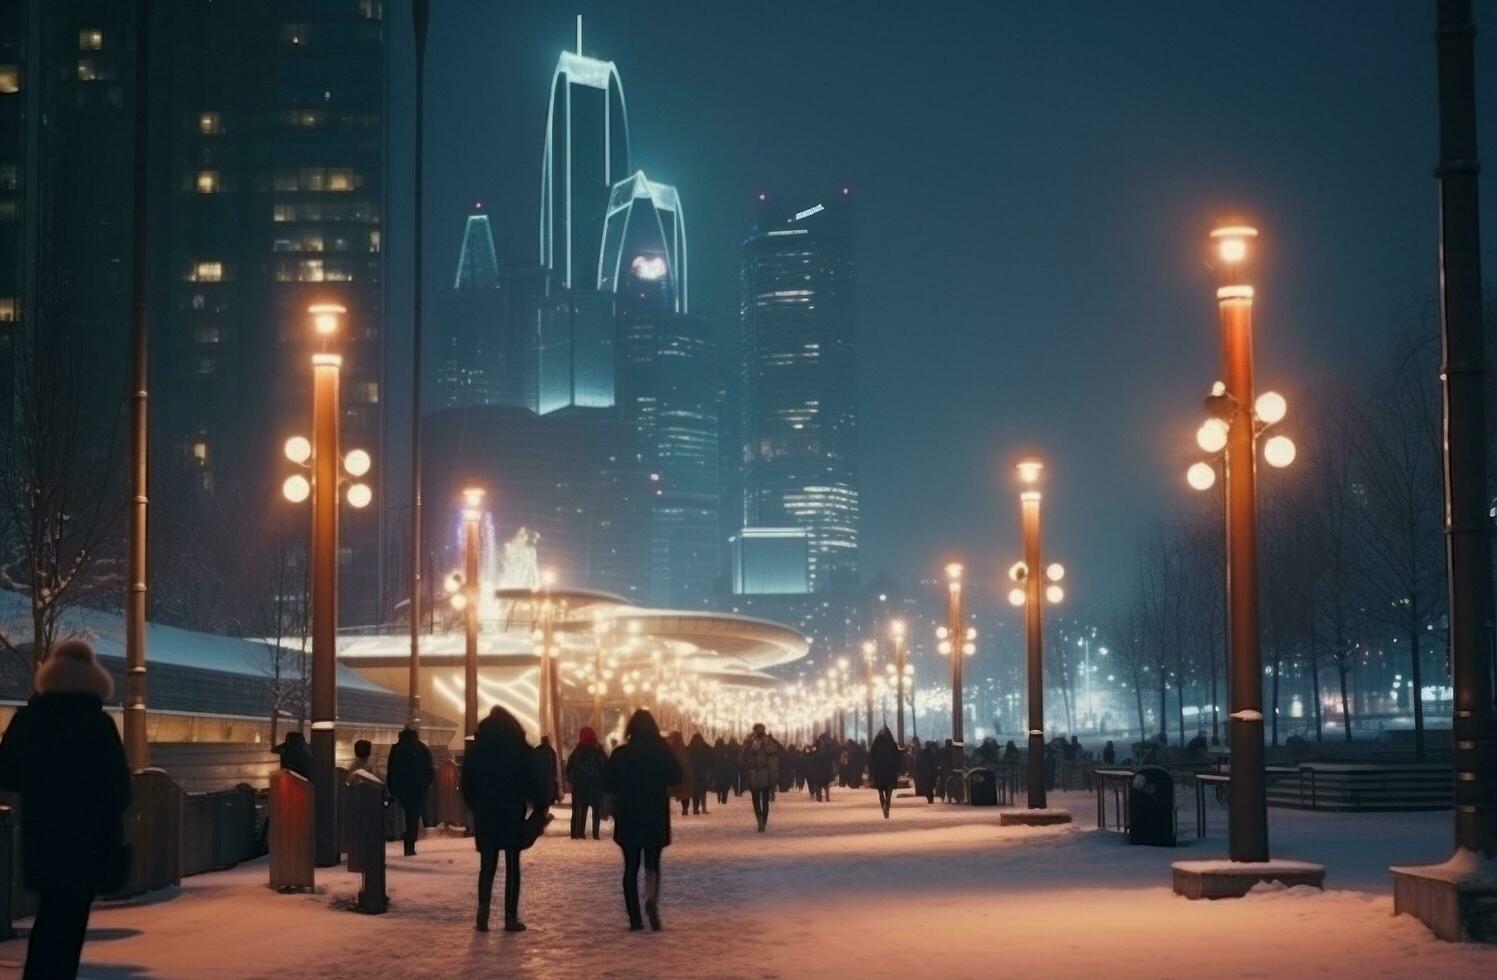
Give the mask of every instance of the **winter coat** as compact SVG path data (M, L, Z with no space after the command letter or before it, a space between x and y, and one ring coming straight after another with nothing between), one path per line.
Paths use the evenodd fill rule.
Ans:
M396 744L391 748L386 765L387 785L392 796L406 806L423 806L434 777L434 770L431 752L414 730L404 730L399 734Z
M676 761L681 773L679 781L669 787L670 795L678 801L690 801L692 793L693 772L686 745L677 736L674 742L666 742Z
M473 815L475 841L478 851L529 847L539 834L541 821L551 802L540 769L541 763L537 752L525 742L523 733L510 733L492 717L481 722L464 758L461 785L462 796Z
M897 786L900 756L898 747L890 733L886 729L876 736L870 749L868 766L871 781L874 787L879 789L892 790Z
M537 760L537 767L542 779L542 785L545 798L549 801L560 801L557 784L558 776L558 754L548 741L544 741L534 749Z
M916 755L914 770L915 794L923 796L932 794L935 788L938 764L933 745L928 744Z
M594 744L580 744L573 750L566 764L566 777L572 788L573 797L577 799L594 799L602 795L604 772L608 758L600 746Z
M738 773L737 754L731 745L719 741L714 747L714 778L716 787L720 790L733 788L736 784Z
M767 734L762 736L753 734L745 741L742 751L742 763L744 768L746 783L751 790L763 790L773 788L778 781L780 764L781 748L778 742Z
M819 785L826 786L831 784L834 779L838 752L834 743L826 739L815 748L813 763L816 769Z
M712 782L715 760L713 748L699 735L694 736L687 748L687 755L691 772L691 782L695 793L702 794L707 792Z
M103 701L112 691L112 681L89 653L87 662L58 663L46 677L55 652L38 674L39 693L17 711L0 743L0 786L19 793L22 854L25 884L34 891L77 890L93 894L122 885L129 854L123 844L123 814L131 799L131 781L117 727L103 711Z
M604 780L605 790L614 797L614 841L625 849L650 849L668 846L671 842L669 788L683 782L684 773L667 743L657 736L639 736L630 740L616 749L608 760Z

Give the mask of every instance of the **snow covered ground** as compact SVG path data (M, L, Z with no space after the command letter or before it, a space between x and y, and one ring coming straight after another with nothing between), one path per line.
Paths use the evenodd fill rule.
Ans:
M334 869L319 871L316 894L282 895L269 892L264 861L186 880L180 890L96 909L84 953L85 977L671 977L923 976L928 977L1302 977L1497 976L1497 950L1439 943L1414 919L1393 917L1388 865L1442 861L1450 852L1449 813L1344 815L1270 811L1275 856L1323 861L1328 867L1327 892L1281 889L1226 902L1189 902L1170 893L1170 861L1223 856L1221 812L1213 814L1215 836L1174 850L1129 846L1117 835L1095 831L1093 797L1058 793L1052 801L1073 808L1078 822L1059 828L998 827L998 811L897 798L892 820L882 820L872 791L839 791L831 804L815 804L798 792L778 802L767 835L757 835L746 795L703 817L675 818L675 844L664 855L663 934L627 933L619 890L620 856L610 841L571 842L563 813L525 859L522 913L531 930L521 935L473 932L475 853L466 839L428 838L415 859L389 849L391 912L372 918L349 911L358 878ZM24 956L24 940L0 944L0 972L17 969Z

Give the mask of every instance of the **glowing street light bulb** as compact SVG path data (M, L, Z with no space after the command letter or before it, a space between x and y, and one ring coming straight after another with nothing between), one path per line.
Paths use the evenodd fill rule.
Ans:
M1206 462L1197 462L1188 468L1186 476L1188 484L1195 490L1202 491L1210 489L1214 484L1216 480L1215 468Z
M1052 584L1046 587L1046 599L1052 603L1060 603L1064 597L1064 591L1060 585Z
M1297 450L1292 440L1286 436L1279 435L1271 438L1264 444L1264 457L1266 462L1277 468L1283 468L1289 466L1295 459Z
M450 596L450 603L453 609L457 611L461 611L465 609L468 601L465 593L461 592L457 592Z
M1016 588L1010 591L1008 595L1008 599L1011 604L1016 607L1024 606L1026 599L1026 595L1024 589Z
M1016 464L1021 481L1027 485L1032 485L1037 482L1043 467L1043 463L1033 459L1027 459Z
M1021 560L1013 564L1009 569L1008 574L1011 580L1015 582L1023 582L1027 576L1027 564Z
M304 476L300 474L294 474L283 482L282 491L285 498L292 503L302 503L309 497L311 490L310 481Z
M1196 440L1199 447L1205 452L1214 454L1225 448L1228 436L1228 425L1222 420L1213 418L1206 421L1197 431Z
M945 567L945 572L948 579L954 582L959 581L962 577L964 569L962 564L957 562L950 562Z
M315 304L307 308L315 330L321 336L327 337L337 332L342 316L347 312L344 306L337 304Z
M1055 562L1047 566L1046 576L1050 582L1059 582L1064 578L1065 570L1061 563Z
M1249 242L1258 236L1257 230L1249 226L1228 226L1215 229L1209 235L1215 243L1218 256L1227 265L1235 265L1248 258Z
M354 508L361 509L369 505L372 500L372 490L369 485L362 483L354 483L346 490L346 500Z
M356 478L362 477L368 473L372 465L372 459L369 453L362 449L354 449L347 454L344 459L344 468L348 475Z
M290 461L299 465L307 463L312 454L312 446L310 440L303 436L298 435L287 439L284 445L284 455Z
M1258 396L1254 405L1254 411L1258 420L1266 425L1272 425L1282 420L1287 412L1287 403L1284 397L1275 391L1267 391Z

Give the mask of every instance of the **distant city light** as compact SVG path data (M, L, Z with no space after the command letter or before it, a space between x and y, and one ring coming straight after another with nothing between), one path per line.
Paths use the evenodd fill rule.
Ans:
M640 255L633 259L630 267L631 273L635 278L648 281L656 281L665 277L667 273L667 265L664 257L657 255L652 256Z

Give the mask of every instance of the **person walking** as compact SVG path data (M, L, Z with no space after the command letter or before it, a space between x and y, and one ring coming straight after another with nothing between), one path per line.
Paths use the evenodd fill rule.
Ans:
M582 727L579 732L578 741L566 763L566 777L571 789L571 839L585 839L588 811L592 816L592 838L599 839L603 790L603 776L608 758L598 742L595 731L590 727Z
M548 735L542 735L535 751L540 763L544 791L548 800L552 803L560 803L561 797L559 759L556 749L552 746Z
M736 752L719 736L713 748L714 761L713 778L719 805L726 805L729 794L736 784L738 767Z
M614 840L622 850L624 862L623 885L625 905L631 931L642 930L638 884L640 865L646 870L645 909L652 931L660 931L659 903L662 850L671 843L669 789L684 781L684 775L674 753L663 739L653 716L645 709L635 710L626 727L626 741L609 756L604 779L605 790L614 798Z
M884 726L875 737L869 752L868 765L870 780L878 793L879 802L885 818L889 819L893 793L896 787L898 779L900 755L898 747L888 728Z
M819 798L822 802L831 802L830 790L835 779L838 752L836 744L830 735L823 735L816 748L814 763L817 769L819 787L821 791Z
M404 820L404 856L414 856L425 811L425 803L434 778L434 770L431 752L414 729L406 728L401 731L395 744L391 747L386 766L388 790L401 808Z
M929 805L934 803L937 763L934 744L928 742L918 750L915 759L914 779L916 796L925 796Z
M1105 765L1112 765L1115 763L1116 753L1114 742L1111 740L1107 740L1102 751L1102 760Z
M774 789L778 781L781 749L779 743L768 734L764 724L757 723L743 745L742 760L746 783L750 793L759 833L766 830L770 806Z
M501 851L505 858L504 931L517 933L527 928L517 915L521 882L520 852L535 843L549 818L550 793L541 772L542 758L528 743L524 729L516 719L502 707L495 704L468 744L463 763L462 795L473 816L476 849L480 855L476 930L488 932L493 884Z
M707 814L707 799L713 777L715 757L713 749L699 732L694 734L687 748L692 793L691 798L691 809L694 814Z
M23 874L26 886L38 894L38 905L27 948L24 978L71 978L77 975L93 897L122 887L130 867L130 852L123 842L123 815L132 798L130 776L118 731L102 707L113 692L113 681L84 641L67 641L57 645L35 673L35 694L16 712L0 743L0 787L19 793Z
M671 796L680 804L682 817L687 815L692 795L693 775L686 745L679 731L671 731L668 740L668 745L682 773L682 779L670 787Z

